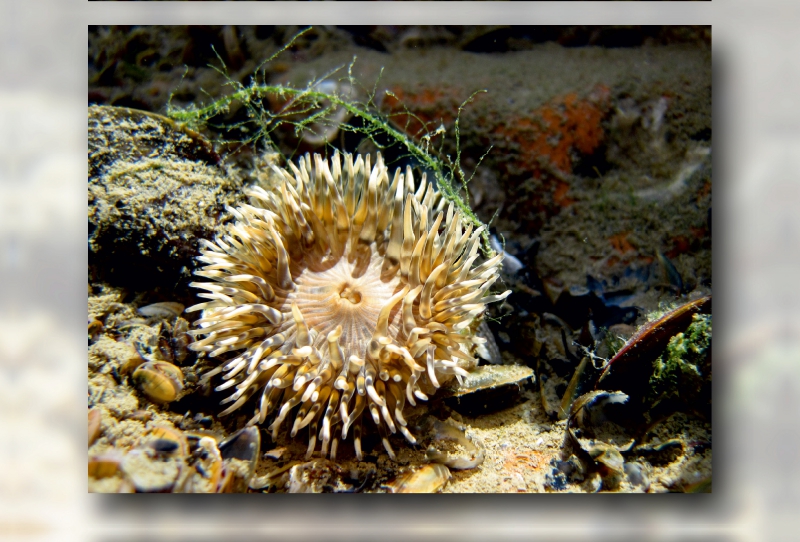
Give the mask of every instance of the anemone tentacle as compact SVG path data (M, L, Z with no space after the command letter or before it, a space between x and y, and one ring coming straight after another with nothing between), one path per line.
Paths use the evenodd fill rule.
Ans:
M258 407L250 423L263 423L270 417L273 436L287 422L291 436L310 427L308 456L320 445L323 454L335 456L339 440L352 435L357 456L361 458L362 417L378 425L386 451L395 457L385 435L400 432L411 444L417 443L403 416L404 404L424 400L447 380L467 375L464 367L473 362L469 327L489 303L502 300L510 294L486 295L498 276L502 254L474 267L482 228L464 227L465 219L423 175L417 187L411 167L390 177L380 153L371 167L371 156L335 155L328 161L307 154L288 170L275 168L280 184L272 193L258 187L249 190L250 204L229 210L235 219L220 238L203 242L199 262L205 265L194 274L211 281L191 283L205 301L186 310L202 312L191 348L212 357L238 352L203 377L207 380L221 372L223 381L215 390L235 390L223 403L233 403L223 413L234 411L258 393Z

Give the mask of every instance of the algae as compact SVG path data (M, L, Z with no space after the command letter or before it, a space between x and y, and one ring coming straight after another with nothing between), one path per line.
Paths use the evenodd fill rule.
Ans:
M432 129L404 105L403 111L385 115L379 108L378 86L383 72L382 68L370 90L352 75L357 56L349 62L328 71L321 77L310 77L304 85L298 88L281 84L267 84L264 66L274 61L311 29L305 29L297 34L279 50L262 62L248 86L229 77L223 58L217 56L221 66L219 71L233 91L203 106L175 107L169 101L166 114L172 119L196 130L204 128L212 119L230 111L234 103L245 107L248 113L248 120L232 124L227 130L237 130L246 136L237 143L252 145L263 145L270 151L278 150L278 146L270 135L284 125L293 127L295 136L299 138L307 131L318 137L321 130L315 126L320 125L334 131L349 131L357 133L381 150L396 146L402 149L400 159L411 158L418 167L433 175L438 188L445 198L454 204L476 228L485 226L469 205L467 187L474 173L468 177L462 169L459 121L464 107L485 90L473 90L472 94L459 105L454 127L456 154L454 158L444 152L444 137L440 141L439 148L432 147L432 138L445 131L443 126ZM481 232L484 255L491 256L495 251L490 247L488 226ZM265 105L264 100L277 99L283 103L274 111ZM350 90L358 88L367 99L357 100L349 96ZM348 123L340 113L343 109L360 123ZM330 92L322 91L323 85L332 80L337 81ZM392 120L399 117L405 119L402 127L393 126ZM412 121L422 124L422 130L409 130ZM478 160L478 166L491 149L491 145ZM391 91L385 90L384 95L398 99ZM336 149L326 141L325 151ZM337 76L346 69L347 76ZM294 156L285 156L286 161L291 160Z
M408 130L403 134L441 163L442 173L455 179L453 187L485 223L499 210L493 225L509 242L505 249L522 257L527 267L506 307L517 319L506 318L501 329L503 361L533 365L539 357L555 356L551 342L535 344L543 330L533 323L554 305L525 305L536 285L524 282L536 274L557 294L584 283L591 273L609 290L629 288L639 296L628 302L649 310L673 292L658 289L661 278L650 262L659 250L668 255L689 289L711 287L710 221L705 211L711 204L711 160L684 181L685 191L661 202L645 201L636 192L670 185L693 149L710 147L710 48L699 46L640 47L631 49L567 48L551 44L527 44L526 50L494 54L477 54L455 49L457 41L420 42L411 49L391 49L390 55L356 46L335 28L314 29L301 36L306 43L264 69L259 82L242 75L261 66L263 43L246 39L258 29L235 28L248 59L237 64L234 46L223 53L223 69L201 67L219 57L187 59L159 47L163 36L181 33L175 30L134 28L130 34L163 57L150 64L146 53L132 58L122 46L123 61L103 60L110 69L93 75L90 92L109 92L108 104L117 99L111 85L97 87L112 71L132 89L127 103L159 112L170 97L175 107L166 113L187 110L188 104L248 92L196 123L184 121L213 139L226 163L214 164L213 158L192 158L186 148L199 148L192 136L182 136L181 119L160 122L189 145L167 157L122 153L128 162L122 175L107 175L115 154L94 155L103 166L102 181L136 187L143 176L168 181L174 163L200 162L204 178L197 190L223 189L209 198L220 212L209 216L207 239L227 219L223 206L249 182L264 182L260 159L277 163L299 154L302 134L334 126L343 134L361 136L375 148L405 149L404 142L386 137L381 122L394 129L424 126L425 131ZM469 418L440 405L426 405L436 416L456 421L487 450L485 461L477 470L454 472L446 492L594 491L600 489L594 472L563 485L548 483L561 456L565 423L552 420L542 403L540 390L524 389L521 402L501 411ZM215 417L217 397L198 392L195 402L159 408L138 395L126 378L114 374L125 362L124 341L135 339L134 333L119 328L153 292L150 286L110 292L90 273L94 294L89 297L90 316L104 321L104 335L90 345L90 403L104 410L104 435L97 442L101 449L130 446L146 425L138 420L144 407L154 421L194 430L199 427L185 412L207 413L220 436L243 421ZM509 127L554 98L572 92L584 97L599 82L610 87L610 115L602 121L607 139L593 156L575 156L575 170L557 180L570 184L565 206L537 207L531 204L547 192L553 170L539 178L519 164L520 142L497 138L494 127ZM146 212L161 205L158 199L140 200L141 194L127 193L108 206L90 205L105 227L123 240L147 236L172 255L177 247L166 242L178 231L188 231L182 217L154 217ZM689 488L695 478L711 476L711 444L706 448L681 446L669 460L642 463L652 493ZM376 466L378 481L425 462L424 449L401 447L395 464L377 452L361 464L343 450L339 462L345 472ZM678 437L682 443L710 440L710 423L680 412L651 432L654 444ZM691 338L684 337L665 358L658 385L673 391L675 378L695 378L691 369L673 364ZM190 259L159 259L161 296L184 295L167 277ZM298 106L284 115L271 107L266 87L293 90L282 95ZM429 88L442 89L442 97L428 108L437 115L427 119L409 89L419 96ZM285 448L289 457L302 457L306 446L283 436L269 446ZM651 129L661 96L671 99L659 129ZM354 98L343 89L357 80L375 82ZM465 191L462 182L467 175L449 170L447 164L476 170ZM350 122L337 121L345 102L376 121L349 110ZM264 458L258 468L261 475L284 464ZM96 234L92 245L108 257L116 245L99 243ZM538 258L525 259L521 253L537 239ZM391 96L406 103L388 112L381 108ZM131 250L160 256L163 251L133 244ZM226 179L225 167L234 162L245 169ZM193 203L175 209L184 216L198 213ZM275 29L283 44L297 29ZM625 478L617 491L642 491ZM677 234L690 240L688 249L672 244ZM115 202L134 205L121 216ZM206 368L199 362L186 373L191 376ZM105 269L114 260L105 259L94 267ZM331 152L334 145L324 144L317 152ZM313 86L328 80L340 86ZM101 182L91 170L90 183ZM441 115L449 107L453 117Z
M671 338L663 354L653 362L653 371L650 381L650 388L646 400L651 406L651 411L658 411L661 404L668 401L695 408L701 406L710 407L711 361L712 315L695 314L691 323L685 332L679 333Z

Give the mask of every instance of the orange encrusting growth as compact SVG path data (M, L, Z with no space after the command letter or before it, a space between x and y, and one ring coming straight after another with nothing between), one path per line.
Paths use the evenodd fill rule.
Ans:
M604 137L602 122L606 114L609 90L606 86L599 86L586 98L582 99L574 92L558 97L536 109L528 116L521 117L499 125L492 132L494 137L502 146L502 142L514 143L519 150L518 165L534 173L541 172L540 161L544 156L551 165L567 175L573 171L573 155L577 152L583 154L590 154L598 148Z
M436 129L441 124L451 126L455 121L459 103L456 99L453 92L440 88L424 88L418 91L409 91L395 86L383 97L382 107L393 124L412 137L419 138Z
M618 252L622 254L635 250L635 248L628 239L629 232L626 231L615 234L609 240L613 248Z
M470 129L483 145L492 145L498 158L498 166L510 179L527 178L540 179L544 184L539 206L549 213L571 205L576 201L569 195L570 184L563 176L573 174L576 159L583 155L591 155L599 148L605 136L603 124L610 106L610 89L604 85L597 85L585 96L572 92L557 97L527 113L478 113ZM412 91L396 87L383 100L382 107L394 124L410 136L418 139L434 131L442 124L448 129L452 128L462 100L452 88L424 88ZM477 95L473 101L482 99Z

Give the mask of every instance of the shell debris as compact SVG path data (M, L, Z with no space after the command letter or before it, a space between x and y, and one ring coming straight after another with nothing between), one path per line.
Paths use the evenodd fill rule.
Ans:
M411 470L401 475L385 486L390 493L437 493L441 491L452 476L447 466L437 463L424 465L419 468Z

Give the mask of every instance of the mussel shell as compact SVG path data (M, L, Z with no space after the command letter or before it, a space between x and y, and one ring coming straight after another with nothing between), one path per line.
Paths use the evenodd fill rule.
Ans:
M534 376L533 370L528 367L519 365L487 365L477 367L471 371L468 376L464 377L461 385L454 381L451 385L437 392L437 396L445 398L445 403L451 408L462 414L473 416L487 413L510 407L519 399L524 388Z
M595 385L595 389L613 389L622 390L630 394L637 388L642 388L641 384L647 382L652 368L652 362L662 353L673 336L686 330L691 325L694 314L711 314L711 295L687 303L669 312L658 320L648 323L628 341L606 365Z
M176 302L159 302L139 307L136 312L148 318L173 318L178 316L184 312L184 305Z
M337 481L341 478L341 469L337 464L325 459L316 459L311 461L294 465L289 470L287 489L288 493L321 493L326 491L326 488L336 485Z
M183 374L179 368L171 363L160 361L150 361L139 366L134 372L132 376L134 382L139 389L152 400L159 403L167 403L175 400L183 388Z
M652 387L651 382L654 372L654 362L664 353L672 338L678 334L686 331L692 323L696 314L711 314L711 295L684 304L655 321L645 324L605 366L594 386L594 390L619 390L630 396L630 404L637 407L626 411L630 418L623 424L632 429L644 427L650 417L649 411L652 405L646 403L646 397ZM670 414L666 411L659 414L661 416Z

